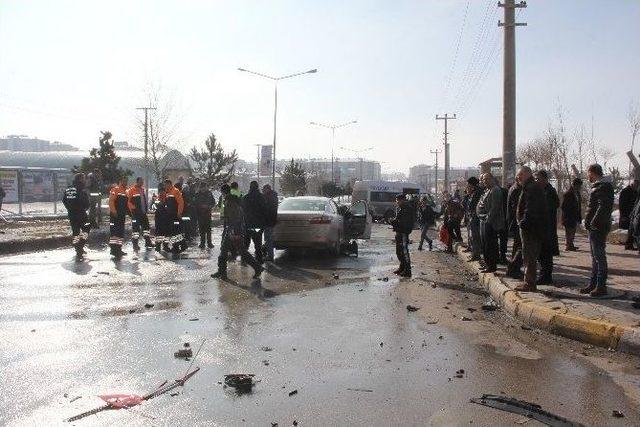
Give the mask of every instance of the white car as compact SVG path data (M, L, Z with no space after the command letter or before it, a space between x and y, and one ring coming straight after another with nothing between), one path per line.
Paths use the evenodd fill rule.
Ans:
M365 201L356 202L349 207L337 205L331 198L305 196L285 198L278 207L277 223L274 229L274 246L278 249L301 248L309 248L328 249L334 255L340 254L343 246L356 239L369 239L371 235L372 217Z

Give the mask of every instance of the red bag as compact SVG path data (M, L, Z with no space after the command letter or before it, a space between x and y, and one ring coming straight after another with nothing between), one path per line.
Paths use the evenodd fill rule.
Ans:
M448 246L450 241L451 237L447 228L443 223L440 228L439 234L439 238L441 242Z

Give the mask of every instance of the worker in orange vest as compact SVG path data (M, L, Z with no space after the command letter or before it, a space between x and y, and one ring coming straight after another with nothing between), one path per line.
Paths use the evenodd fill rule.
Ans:
M129 212L127 190L127 177L121 177L117 185L111 188L109 196L110 222L110 238L109 243L111 255L117 258L127 255L122 250L122 246L124 242L125 222L126 216Z
M167 229L166 237L165 241L168 245L171 252L177 254L186 248L186 244L182 228L181 219L184 209L184 202L182 192L172 184L172 180L166 179L164 182L165 194L165 198Z
M136 178L136 183L128 189L127 193L128 199L128 205L132 218L132 241L134 250L139 250L139 246L138 242L141 235L145 239L145 248L152 248L153 246L150 236L150 227L147 215L148 207L146 190L144 187L144 180L141 176Z

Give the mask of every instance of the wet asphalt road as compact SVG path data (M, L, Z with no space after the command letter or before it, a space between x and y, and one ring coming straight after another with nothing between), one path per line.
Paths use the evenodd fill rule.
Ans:
M187 341L195 348L207 339L195 365L202 368L178 395L164 395L130 410L109 411L77 421L73 425L243 425L278 426L301 425L513 425L525 417L471 404L468 399L487 393L508 395L540 404L546 409L587 425L640 425L638 408L639 360L520 328L499 311L485 312L479 309L486 297L462 263L442 252L418 253L413 245L414 279L400 281L391 274L396 265L390 232L383 226L375 226L373 240L361 244L360 257L327 258L320 254L282 253L259 283L251 280L252 269L231 264L229 282L211 280L217 253L191 249L178 260L164 258L151 251L129 256L117 263L110 260L105 248L91 248L86 262L76 263L69 249L0 257L0 425L58 425L66 418L102 404L97 395L115 393L145 394L166 379L182 377L189 363L172 356ZM226 373L254 373L257 383L252 394L239 395L220 384ZM624 412L624 419L612 418L612 410ZM421 308L412 314L406 310L407 303ZM465 369L462 379L455 376L459 369Z

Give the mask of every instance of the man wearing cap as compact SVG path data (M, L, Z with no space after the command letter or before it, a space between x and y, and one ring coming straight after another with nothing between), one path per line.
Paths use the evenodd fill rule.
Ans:
M408 247L409 239L409 235L413 230L415 215L404 194L399 194L395 197L398 208L396 216L391 222L395 234L396 254L400 263L399 268L393 273L400 276L409 278L412 274L410 257Z

